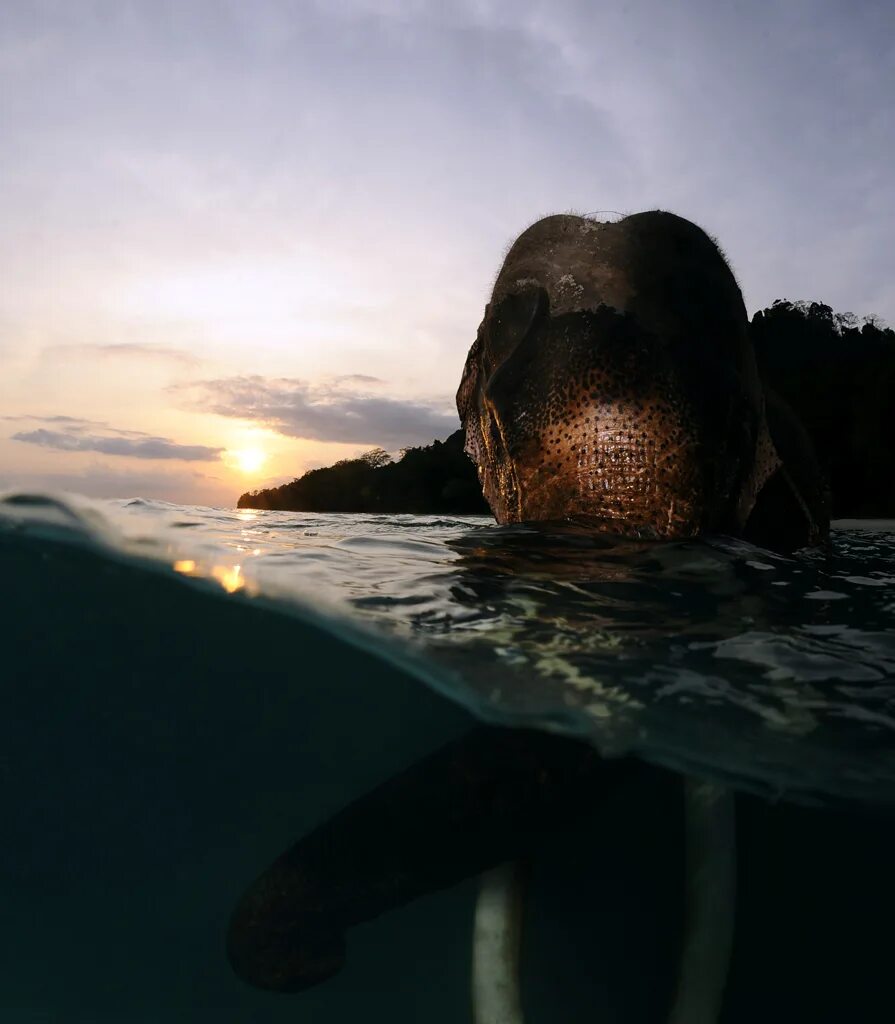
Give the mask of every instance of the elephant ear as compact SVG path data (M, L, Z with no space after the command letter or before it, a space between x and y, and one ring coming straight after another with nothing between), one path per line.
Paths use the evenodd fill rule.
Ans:
M795 550L800 547L825 544L829 537L830 497L827 479L806 429L793 411L775 392L765 388L768 429L782 465L769 478L760 492L744 529L745 538L754 543L773 549Z
M496 369L532 332L549 312L549 299L546 289L532 280L504 296L494 306L483 322L483 339L492 371Z
M465 427L467 417L476 391L481 370L482 351L483 347L482 336L484 322L479 328L476 339L470 349L464 367L456 396L456 404L461 423ZM486 306L486 320L488 311Z

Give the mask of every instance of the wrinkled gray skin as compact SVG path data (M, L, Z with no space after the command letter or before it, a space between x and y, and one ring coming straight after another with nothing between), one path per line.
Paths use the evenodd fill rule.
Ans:
M456 399L469 454L476 463L486 499L499 523L574 519L621 534L677 539L707 532L731 533L784 549L825 541L829 520L824 487L808 437L793 414L761 384L747 330L747 317L740 290L718 247L699 227L673 214L654 211L606 223L569 214L540 219L520 235L506 257L466 364Z

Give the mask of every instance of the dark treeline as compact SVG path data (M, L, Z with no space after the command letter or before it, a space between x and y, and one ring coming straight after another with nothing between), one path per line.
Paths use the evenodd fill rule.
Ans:
M300 478L278 487L241 495L238 504L241 508L323 512L445 514L488 514L489 510L482 496L474 465L463 451L463 432L458 430L443 442L437 440L429 446L404 449L399 460L394 462L383 449L375 449L358 458L339 461L331 467L310 470Z
M890 516L895 508L895 332L872 316L861 319L850 313L838 314L822 303L779 300L753 317L749 327L762 377L795 411L812 438L821 466L830 480L833 517ZM443 514L488 514L473 464L464 453L462 431L456 432L443 442L405 450L397 462L380 448L330 467L311 470L289 484L241 495L238 507L299 511Z
M750 329L762 378L793 408L811 436L821 467L828 476L832 497L832 517L892 516L895 504L895 333L872 316L861 319L850 313L838 314L822 303L778 300L769 308L755 314Z

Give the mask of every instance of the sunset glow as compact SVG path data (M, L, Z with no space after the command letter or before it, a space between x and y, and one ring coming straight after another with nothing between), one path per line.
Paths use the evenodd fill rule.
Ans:
M258 472L267 461L267 454L258 448L248 448L234 451L228 453L235 467L245 474L252 474Z

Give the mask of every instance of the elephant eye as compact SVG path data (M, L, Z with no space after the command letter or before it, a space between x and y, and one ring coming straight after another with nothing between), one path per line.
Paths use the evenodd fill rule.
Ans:
M531 284L507 295L495 306L488 321L484 334L485 346L494 367L508 357L549 312L549 301L546 290L539 285Z

